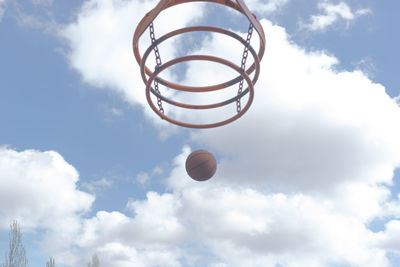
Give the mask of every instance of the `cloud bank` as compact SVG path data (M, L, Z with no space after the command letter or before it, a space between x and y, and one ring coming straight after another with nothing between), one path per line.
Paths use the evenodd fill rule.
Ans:
M88 194L77 189L76 184L78 181L78 174L74 167L69 164L56 152L52 151L42 152L34 150L17 151L6 147L0 147L0 183L1 209L2 213L0 225L3 229L7 229L9 222L13 219L17 219L24 222L24 227L28 228L53 227L58 224L65 224L66 217L72 220L76 219L76 214L84 213L88 211L94 199L92 195Z
M0 227L4 230L8 229L9 223L15 219L21 222L24 231L44 231L47 240L43 240L43 246L50 252L55 252L62 260L64 254L68 254L70 249L69 245L80 231L82 216L89 211L94 200L94 196L82 191L77 188L78 174L74 167L67 163L57 152L51 151L42 152L35 150L18 151L5 147L0 147Z

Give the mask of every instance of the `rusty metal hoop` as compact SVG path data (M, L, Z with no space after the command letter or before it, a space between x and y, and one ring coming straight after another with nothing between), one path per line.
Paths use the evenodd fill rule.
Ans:
M139 50L139 40L141 36L153 20L164 10L173 6L185 3L194 2L208 2L220 4L234 9L245 15L258 33L260 42L258 56L260 62L263 57L265 49L265 35L262 27L259 21L257 20L255 15L251 13L247 7L242 0L237 0L233 1L229 0L161 0L157 6L152 10L145 15L139 23L135 31L133 39L133 48L134 54L138 64L140 65L142 60ZM172 86L179 87L179 85L173 83L165 80L161 78L157 78L157 81L162 84L168 84ZM246 71L247 74L251 74L254 70L255 66L253 63ZM145 65L145 70L147 75L151 75L152 71ZM230 83L235 84L232 80L222 84ZM222 85L221 83L218 87Z
M161 43L168 39L172 37L183 33L199 31L203 31L214 32L224 34L229 36L237 40L246 46L246 41L241 37L235 33L219 28L215 27L203 26L196 26L192 27L188 27L179 29L168 33L159 38L152 44L148 48L144 53L140 64L140 68L142 79L146 85L147 79L145 72L145 65L149 55L153 49ZM223 89L236 84L243 79L241 75L225 83L209 86L187 86L171 83L160 78L156 79L159 83L170 88L182 91L193 92L205 92L218 90ZM250 45L247 46L254 59L254 63L256 72L251 83L255 84L258 79L260 70L260 62L254 48ZM162 96L157 93L157 96Z
M253 100L254 94L254 85L258 78L260 70L260 62L264 54L265 48L265 35L261 25L254 14L251 13L242 0L160 0L156 7L146 14L139 23L135 31L133 38L133 50L136 60L140 66L141 74L143 80L146 85L146 94L147 100L152 109L162 118L170 122L184 127L195 128L209 128L221 126L231 122L242 116L249 108ZM259 36L259 50L257 54L250 44L234 33L220 28L204 26L190 27L179 29L166 34L158 39L152 39L152 44L141 57L139 50L139 40L144 32L152 23L155 18L164 10L173 6L190 2L207 2L219 4L232 8L240 12L249 20L250 24L257 32ZM146 65L146 61L151 51L156 49L158 44L173 36L192 31L206 31L224 34L232 37L239 41L251 52L255 62L245 71L242 59L242 67L239 67L231 62L217 57L198 55L186 56L172 60L160 66L159 63L153 73ZM178 63L191 60L203 60L216 62L227 66L237 71L240 75L229 81L214 85L208 86L186 86L170 82L158 76L163 70ZM220 122L208 124L194 124L181 122L173 119L165 115L162 111L157 109L151 100L150 93L155 95L160 103L161 100L173 105L184 108L193 109L207 109L220 107L241 99L245 95L250 92L249 98L245 106L242 110L237 110L237 114L230 118ZM151 87L151 82L155 83L159 83L167 87L181 91L196 92L203 92L219 90L240 83L240 90L236 96L224 101L217 103L205 105L194 105L177 102L169 99L163 96L156 90ZM249 86L243 92L241 89L243 78ZM253 80L248 76L255 71Z
M254 96L254 87L250 78L246 72L240 69L241 68L229 61L221 58L211 56L201 55L192 55L190 56L185 56L180 58L174 59L165 63L155 70L148 80L146 86L146 97L148 102L151 107L161 118L166 120L174 124L185 127L192 128L212 128L221 126L229 123L234 121L239 118L248 110L252 103ZM150 93L151 83L155 80L157 75L167 68L178 63L192 60L201 60L210 61L222 64L232 68L240 74L246 81L248 85L249 93L249 98L244 108L240 112L228 119L219 122L207 124L196 124L186 123L172 119L163 113L158 110L154 104L151 99ZM196 109L196 105L187 105L187 109L188 108Z

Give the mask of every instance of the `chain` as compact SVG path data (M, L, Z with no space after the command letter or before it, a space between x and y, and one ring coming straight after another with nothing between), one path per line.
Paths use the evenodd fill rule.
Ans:
M248 30L248 34L246 40L246 44L243 52L241 64L241 70L244 71L245 71L245 67L248 55L248 52L252 35L253 31L253 25L250 23ZM238 95L240 95L242 93L244 81L244 80L243 76L241 80L239 83ZM236 104L237 112L239 113L241 110L241 104L240 99L241 98L237 99Z
M158 46L155 46L153 50L154 50L156 61L156 65L155 69L157 70L162 64L161 59L158 48ZM154 27L152 22L149 26L150 36L152 44L156 41L156 40L154 32ZM159 109L161 113L164 113L164 110L162 104L161 98L157 97L157 102ZM157 93L160 94L158 81L155 78L154 83L154 88Z

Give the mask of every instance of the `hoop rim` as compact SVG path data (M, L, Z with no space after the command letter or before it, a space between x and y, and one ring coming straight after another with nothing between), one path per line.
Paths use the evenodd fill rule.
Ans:
M257 82L260 72L260 62L258 57L255 51L251 45L246 43L244 39L235 33L221 28L216 27L202 26L193 26L179 29L168 33L164 35L159 38L152 44L148 48L143 55L142 60L140 64L140 70L142 78L145 84L148 82L145 71L145 64L147 60L149 55L154 48L156 46L168 39L174 36L185 33L190 32L203 31L220 33L231 37L237 40L247 47L254 58L255 74L252 80L253 85ZM213 91L223 89L236 84L244 78L240 75L235 78L227 82L222 83L210 86L187 86L174 83L170 82L158 77L157 76L155 80L161 84L170 88L182 91L193 92L202 92Z
M146 85L146 98L150 106L156 114L158 114L161 118L166 120L171 123L184 127L191 128L212 128L222 126L234 121L241 117L248 110L251 105L253 101L254 95L254 87L252 82L250 78L246 72L240 69L241 68L229 61L221 58L211 56L201 55L191 55L175 59L167 62L162 65L150 75L149 79ZM178 121L169 117L157 109L152 100L151 99L150 90L151 92L151 84L155 79L157 75L167 68L180 62L187 61L191 61L194 60L201 60L210 61L222 64L232 68L238 72L246 81L248 85L249 93L249 98L244 108L239 112L233 116L225 120L214 123L206 124L195 124ZM191 109L197 109L195 105L186 105Z
M158 93L152 88L150 90L153 94L154 95L159 98L163 101L172 105L173 105L184 108L191 109L209 109L221 107L227 105L236 101L244 96L249 92L249 88L247 88L241 93L232 98L218 103L203 105L199 105L187 104L179 102L174 101Z
M260 23L254 14L252 14L242 0L235 0L236 2L229 0L161 0L157 5L157 6L147 13L142 19L139 23L135 31L133 38L133 50L136 60L139 65L141 64L142 58L139 51L139 40L141 36L147 28L153 21L162 11L167 9L173 6L185 3L194 2L207 2L219 4L232 8L238 11L247 17L250 23L252 23L258 34L260 43L258 55L259 61L261 61L263 57L265 50L265 35L262 27ZM255 70L254 62L246 71L247 74L251 74ZM153 72L145 65L145 71L150 77ZM160 78L156 79L161 83L171 83Z

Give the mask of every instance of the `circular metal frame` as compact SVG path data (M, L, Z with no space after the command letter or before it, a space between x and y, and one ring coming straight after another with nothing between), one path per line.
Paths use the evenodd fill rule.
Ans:
M139 23L135 31L133 38L133 50L136 60L140 66L141 77L146 85L146 98L151 108L163 119L180 126L192 128L211 128L221 126L232 122L240 117L248 110L252 103L254 96L254 85L258 79L260 71L260 62L263 57L265 49L265 35L261 25L254 14L252 14L242 0L160 0L156 7L146 14ZM157 39L152 34L152 44L147 48L142 57L139 50L139 39L154 20L162 11L176 5L192 2L209 2L223 5L236 10L243 14L250 22L250 26L247 40L234 33L227 30L215 27L206 26L188 27L179 29L168 33ZM157 46L164 41L174 36L189 32L195 32L202 31L219 33L227 35L241 42L245 47L242 62L242 66L240 67L229 61L218 57L202 55L193 55L177 58L162 64L159 61L154 71L152 71L146 66L146 62L151 51L157 52ZM225 65L239 73L239 76L225 82L218 84L206 86L186 86L170 82L158 76L162 71L178 63L195 60L210 61ZM210 109L224 106L237 101L239 106L236 114L228 119L214 123L204 124L196 124L181 122L171 118L164 114L162 107L159 105L161 110L157 109L152 100L151 94L156 95L158 102L162 101L178 107L197 110L204 109ZM201 105L187 104L174 101L166 97L151 87L153 81L172 89L194 93L214 91L226 88L236 84L240 83L238 94L230 99L218 103ZM251 28L255 29L259 36L259 49L258 53L254 50L249 41L251 37ZM247 70L244 68L247 56L247 51L250 51L254 59L253 63ZM245 106L240 110L240 99L249 93L249 97ZM243 79L247 81L248 87L242 91ZM248 76L255 71L253 79Z
M248 110L252 103L254 96L254 87L252 82L250 78L246 72L242 70L238 66L231 62L227 60L216 57L211 56L199 55L193 55L189 56L186 56L176 59L171 60L157 68L149 78L146 85L146 97L148 102L150 106L161 118L166 120L174 124L185 127L192 128L212 128L221 126L229 123L234 121L239 118ZM151 99L150 90L152 82L156 79L157 75L167 68L178 63L186 61L191 61L194 60L201 60L210 61L222 64L230 67L239 73L246 81L248 85L249 93L249 98L244 108L239 112L235 115L228 119L219 122L207 124L196 124L186 123L172 119L157 109ZM192 105L184 104L188 107L185 108L197 109L197 105ZM222 106L223 102L216 105Z
M156 46L168 39L172 37L183 33L201 31L215 32L227 35L239 41L244 45L247 46L246 42L243 38L238 35L234 33L220 28L214 27L198 26L193 27L189 27L180 29L170 32L159 38L151 45L148 48L143 55L142 62L141 60L140 69L142 78L145 84L147 83L147 78L145 72L145 64L147 60L149 55L154 48ZM157 77L156 80L161 84L170 88L182 91L193 92L203 92L219 90L233 85L241 81L243 78L239 74L239 76L226 83L219 84L210 86L186 86L168 82ZM255 71L256 69L252 82L254 85L258 79L260 71L260 63L257 55L255 51L251 45L248 45L248 48L254 59ZM160 98L161 95L157 93Z
M160 13L164 10L176 5L192 2L210 2L220 4L234 9L244 14L253 25L257 32L259 36L260 44L258 55L259 61L261 61L264 54L265 48L265 35L261 25L254 15L249 11L247 7L242 0L236 0L236 2L229 0L161 0L157 6L152 10L148 13L145 16L139 23L135 31L133 41L133 49L135 57L139 65L141 65L142 59L139 50L139 40L141 36L150 24L156 17ZM172 88L181 87L181 85L172 83L161 78L158 78L157 81L162 84L167 85ZM220 84L216 87L224 86L225 84L229 84L228 86L236 83L242 79L238 77L225 83ZM252 64L246 71L247 74L251 74L255 68L255 64ZM150 76L153 72L145 65L145 70L146 74Z

